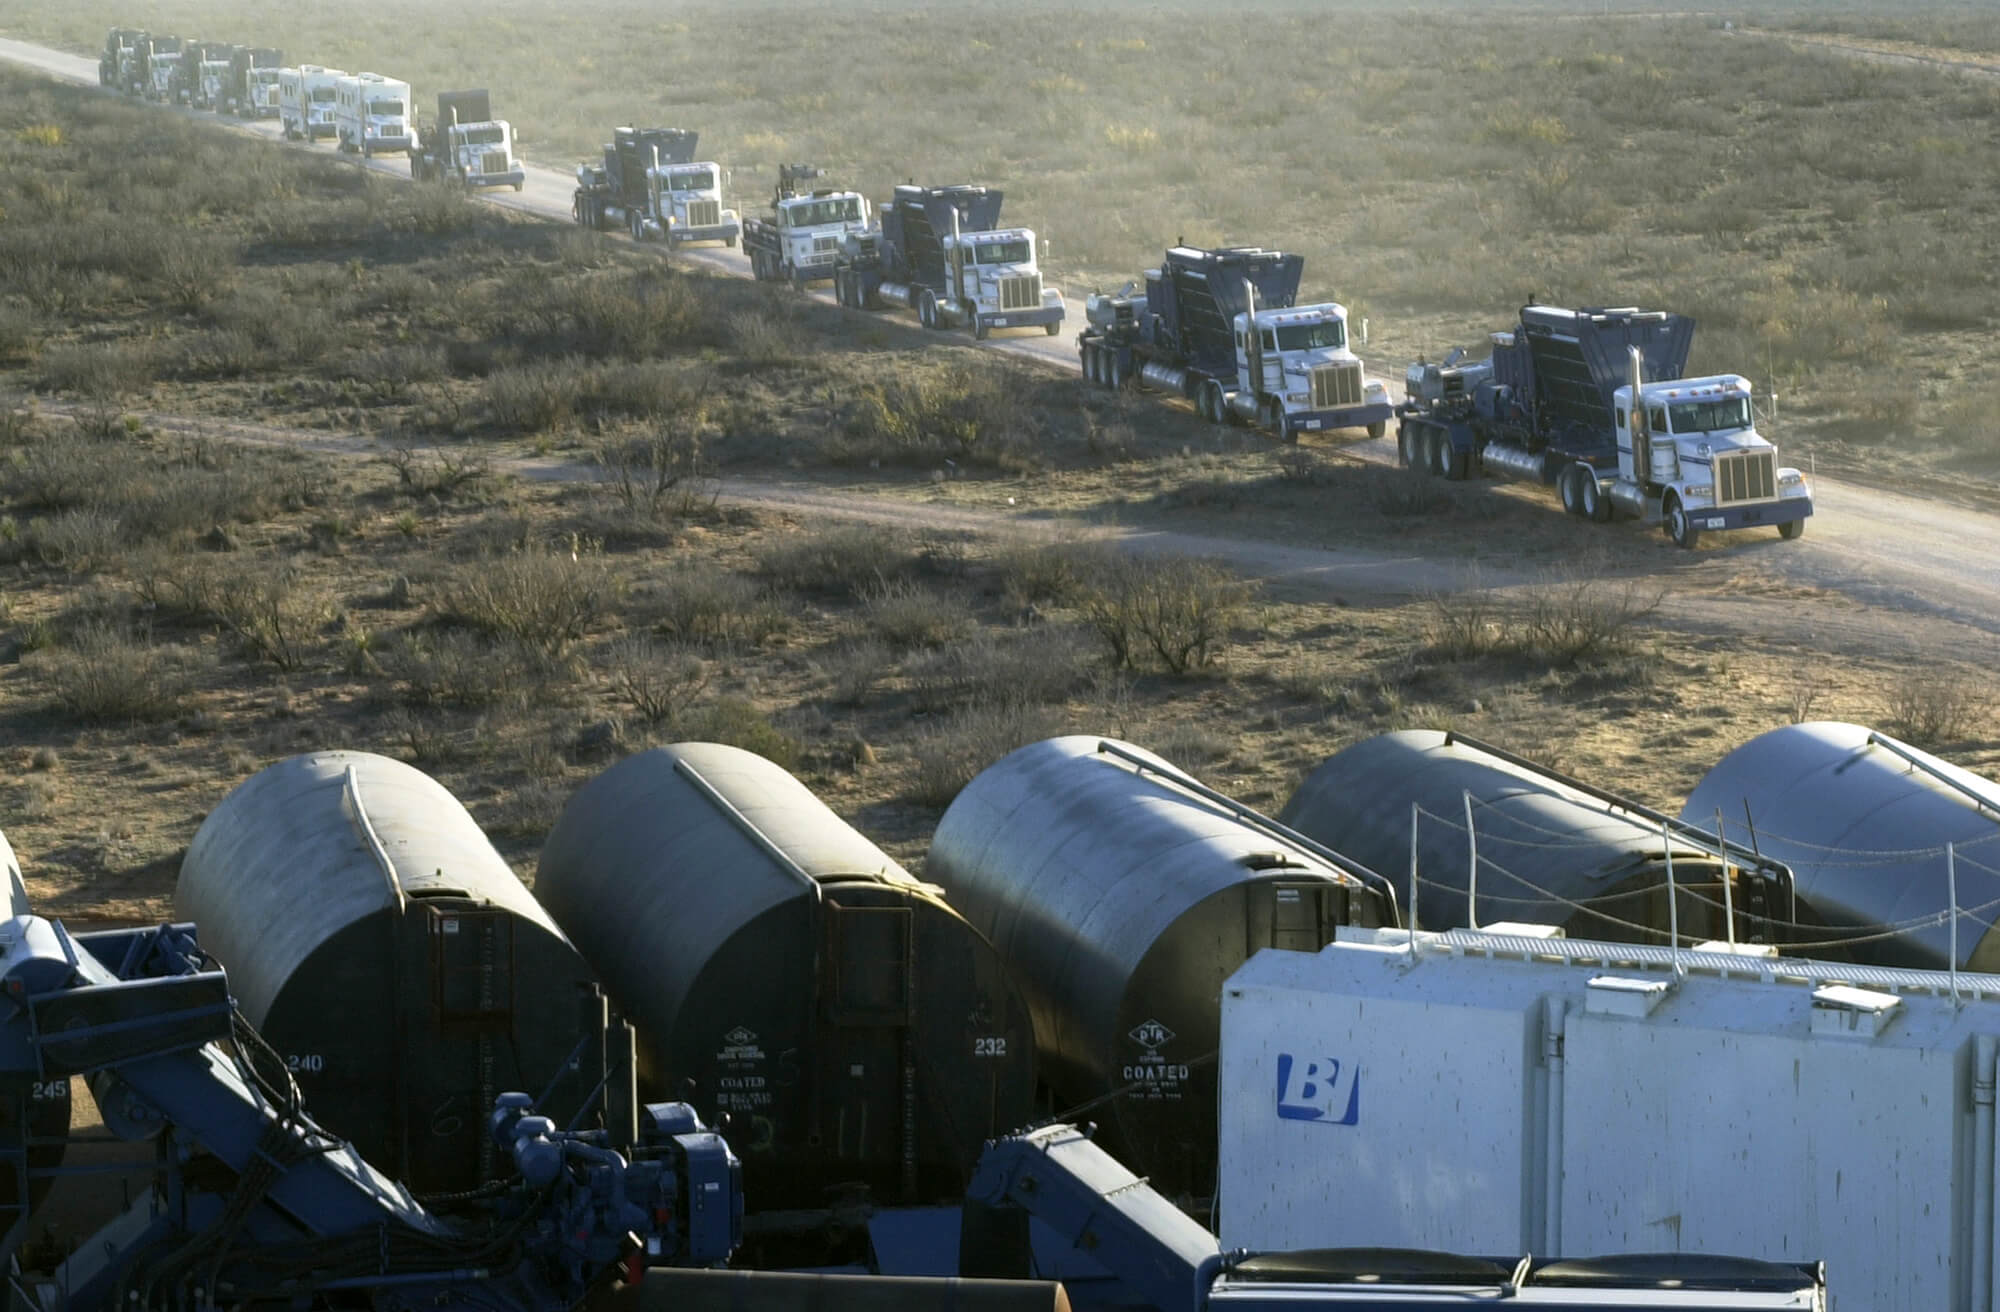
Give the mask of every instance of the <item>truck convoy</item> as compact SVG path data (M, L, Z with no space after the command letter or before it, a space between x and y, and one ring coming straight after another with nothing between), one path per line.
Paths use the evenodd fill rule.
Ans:
M1394 411L1386 385L1364 377L1362 361L1350 351L1346 308L1333 302L1296 306L1304 257L1256 248L1203 249L1179 246L1167 250L1159 267L1145 271L1143 291L1131 283L1114 295L1094 294L1085 301L1088 324L1077 343L1085 379L1100 386L1154 388L1186 397L1212 423L1254 423L1286 441L1296 441L1301 433L1360 427L1381 438Z
M1066 309L1061 292L1044 286L1036 255L1036 235L1031 229L998 227L1004 193L997 189L973 185L937 186L900 185L879 213L879 228L846 233L834 273L836 301L848 307L878 309L886 303L914 309L927 329L965 326L981 341L995 328L1042 327L1050 337L1059 333Z
M279 116L284 136L290 140L311 140L335 135L334 116L336 85L345 74L342 70L303 63L295 68L281 69L279 73Z
M236 46L231 49L224 97L218 109L242 118L275 118L279 116L279 80L284 54L279 49Z
M1750 383L1736 374L1682 378L1696 326L1687 316L1629 308L1574 310L1529 304L1512 330L1493 333L1490 359L1463 364L1458 350L1439 364L1415 363L1406 372L1406 398L1399 410L1399 459L1405 466L1456 480L1478 471L1556 484L1566 511L1602 523L1621 513L1659 524L1677 545L1691 549L1704 531L1774 525L1786 540L1798 538L1814 508L1810 488L1800 470L1776 466L1776 448L1756 432Z
M687 129L619 127L604 148L602 165L590 161L579 166L571 213L578 224L595 229L623 227L638 241L664 238L670 247L691 242L717 241L734 248L743 229L738 214L723 206L721 167L714 162L695 161L698 133Z
M788 281L799 287L831 278L848 234L868 231L870 205L859 192L808 188L802 185L824 176L824 169L805 164L781 164L769 215L744 219L742 237L754 277L760 281Z
M510 185L519 193L525 185L525 172L513 150L514 139L510 123L492 118L489 93L483 89L438 92L438 113L435 122L419 126L416 145L409 155L413 179L454 183L465 188Z
M410 126L411 94L409 84L370 71L339 78L335 85L335 136L338 151L371 157L377 153L409 153L415 138Z

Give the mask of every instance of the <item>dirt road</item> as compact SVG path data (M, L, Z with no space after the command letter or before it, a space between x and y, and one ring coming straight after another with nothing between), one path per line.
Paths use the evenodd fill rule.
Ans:
M1662 582L1673 590L1661 613L1665 622L1694 632L1735 631L1835 652L1844 649L2000 664L2000 517L1827 477L1814 481L1818 512L1801 542L1780 545L1774 537L1734 535L1687 557L1670 554ZM1132 549L1191 552L1225 559L1247 574L1292 590L1327 596L1408 596L1460 586L1467 580L1460 566L1412 555L1283 545L1261 541L1129 528L1108 531ZM929 500L862 495L793 483L731 481L723 489L729 500L819 514L985 531L1046 531L1047 520L953 506L948 487ZM525 190L486 193L486 202L563 222L570 218L571 177L559 170L529 165ZM0 59L34 68L63 81L96 85L95 60L1 39ZM983 345L1029 361L1074 369L1074 315L1062 336L996 337ZM210 424L207 432L366 455L367 442L239 424ZM746 278L749 264L738 250L697 247L679 256ZM1600 534L1614 570L1629 539L1646 531L1628 524L1599 530L1578 523L1578 537ZM515 470L530 478L589 478L589 469L525 460ZM1501 568L1481 567L1479 585L1510 588L1530 581ZM1393 462L1394 444L1384 439L1347 448L1364 459ZM235 130L277 140L276 122L218 121ZM377 159L356 164L396 176L408 173L402 159ZM1633 570L1660 569L1661 552L1634 553ZM1869 56L1890 52L1814 39L1814 43Z

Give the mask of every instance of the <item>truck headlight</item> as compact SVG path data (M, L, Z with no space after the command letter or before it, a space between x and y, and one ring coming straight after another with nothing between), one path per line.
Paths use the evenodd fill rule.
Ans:
M1782 472L1778 479L1778 485L1782 488L1803 488L1807 485L1805 477L1801 472L1794 470Z
M1709 484L1690 484L1683 491L1684 498L1697 500L1708 501L1713 500L1713 483Z
M1285 394L1285 399L1289 402L1297 404L1302 404L1306 402L1308 398L1305 393L1295 392Z

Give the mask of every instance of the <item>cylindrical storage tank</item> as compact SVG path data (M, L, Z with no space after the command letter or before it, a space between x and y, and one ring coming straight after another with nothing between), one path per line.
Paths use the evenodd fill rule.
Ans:
M494 1099L502 1091L549 1092L542 1111L564 1125L584 1104L602 1071L602 1028L589 1023L595 977L450 791L417 769L378 755L334 751L292 757L264 769L234 789L201 825L184 860L176 891L175 914L196 924L200 945L225 966L237 1005L294 1073L312 1118L354 1144L371 1163L420 1192L457 1192L509 1173L485 1128Z
M822 1206L840 1184L863 1182L877 1201L960 1199L985 1140L1030 1120L1035 1089L1032 1032L1024 1002L996 952L931 886L916 880L782 768L748 751L716 744L685 743L628 757L579 789L544 843L536 891L594 966L638 1033L643 1087L727 1115L729 1141L744 1162L746 1196L759 1211Z
M1722 859L1721 845L1668 836L1636 803L1611 803L1518 758L1435 730L1383 733L1333 754L1307 777L1278 816L1282 822L1394 879L1402 906L1409 907L1413 805L1421 810L1416 827L1419 891L1415 921L1423 930L1467 927L1474 843L1478 859L1476 923L1529 922L1559 926L1571 937L1666 944L1675 925L1668 908L1667 865L1671 854L1681 942L1687 944L1728 937L1721 880L1739 865ZM1787 908L1764 881L1739 877L1732 886L1739 938L1765 937ZM1471 840L1467 839L1466 794L1471 798Z
M71 1082L65 1078L42 1079L26 1072L0 1081L0 1148L26 1151L26 1162L31 1171L46 1172L59 1166L64 1158L71 1125ZM34 915L16 856L4 834L0 832L0 867L6 877L10 918ZM0 1210L19 1206L18 1181L13 1169L0 1169ZM28 1192L31 1206L41 1204L55 1180L45 1174L31 1178Z
M1825 923L1819 941L1839 941L1836 947L1798 948L1800 955L1834 956L1887 966L1945 970L1951 963L1950 885L1955 871L1957 907L1969 913L1957 924L1958 967L1978 971L2000 971L2000 933L1988 931L2000 909L2000 785L1863 726L1840 722L1809 722L1774 729L1736 748L1702 778L1683 809L1683 818L1712 824L1719 810L1726 826L1740 826L1761 851L1792 866L1803 918Z
M925 871L1000 951L1028 996L1044 1078L1062 1110L1122 1090L1085 1114L1100 1123L1108 1150L1170 1197L1204 1198L1213 1192L1216 1136L1215 1077L1220 992L1225 979L1254 952L1266 946L1315 951L1330 942L1338 925L1394 923L1375 891L1328 860L1175 781L1187 777L1161 758L1126 744L1089 736L1050 739L1015 751L981 773L955 799L936 829Z

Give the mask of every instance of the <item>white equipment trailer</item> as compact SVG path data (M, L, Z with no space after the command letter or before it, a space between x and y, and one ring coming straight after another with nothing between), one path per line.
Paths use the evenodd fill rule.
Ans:
M367 71L339 79L336 85L334 122L337 149L370 157L379 153L408 153L413 145L411 89L408 83Z

